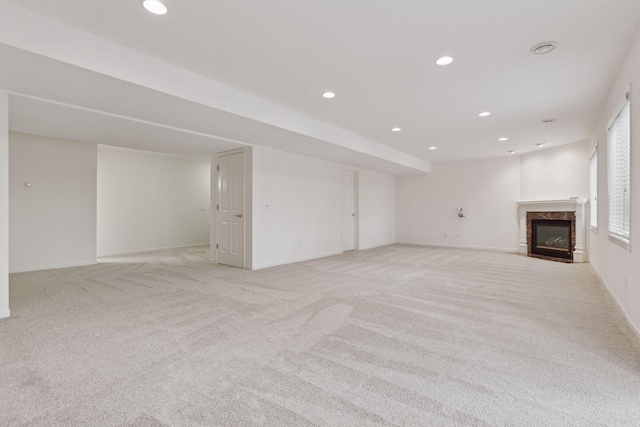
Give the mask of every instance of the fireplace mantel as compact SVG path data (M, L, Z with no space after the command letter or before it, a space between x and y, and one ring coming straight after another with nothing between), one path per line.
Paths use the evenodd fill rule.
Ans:
M586 245L586 205L589 200L582 198L575 199L552 200L530 201L525 201L517 202L518 208L520 237L518 249L518 253L527 254L528 250L527 233L527 212L575 212L575 240L576 242L573 257L574 262L587 262Z

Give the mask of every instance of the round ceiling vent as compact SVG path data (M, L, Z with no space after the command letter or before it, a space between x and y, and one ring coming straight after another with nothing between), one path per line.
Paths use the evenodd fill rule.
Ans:
M530 49L531 53L535 54L536 55L542 55L547 54L551 52L556 49L558 43L554 41L549 41L545 42L539 43L535 45Z

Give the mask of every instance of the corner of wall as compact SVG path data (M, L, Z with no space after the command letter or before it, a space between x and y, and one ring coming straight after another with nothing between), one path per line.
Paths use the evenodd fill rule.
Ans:
M244 147L245 171L245 223L245 246L244 269L252 269L253 253L253 163L253 147Z
M9 306L9 117L8 94L5 90L0 90L0 317L7 317L10 315Z

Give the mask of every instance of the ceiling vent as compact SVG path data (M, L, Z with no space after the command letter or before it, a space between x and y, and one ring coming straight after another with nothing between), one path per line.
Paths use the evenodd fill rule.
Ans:
M539 43L535 45L530 49L531 53L535 54L536 55L542 55L547 54L551 52L556 49L558 43L554 41L547 41L545 42Z
M552 118L550 119L545 119L540 122L543 124L551 124L555 122L557 120Z

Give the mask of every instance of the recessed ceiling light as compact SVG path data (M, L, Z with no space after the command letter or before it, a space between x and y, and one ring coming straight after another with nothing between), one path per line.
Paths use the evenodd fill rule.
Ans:
M517 152L517 150L509 150L508 152L509 154L513 154Z
M508 141L509 138L504 137L497 139L502 142L507 141Z
M552 118L548 119L544 119L540 122L543 124L551 124L555 122L557 120L555 119Z
M478 114L481 117L485 117L491 115L491 113L489 112L482 112Z
M546 145L546 143L540 143L535 145L538 146L536 147L540 148Z
M547 42L542 42L535 45L530 49L531 53L535 54L536 55L542 55L547 54L551 52L556 49L558 43L554 41L545 41Z
M401 131L401 128L397 127L396 127L392 128L393 133L394 132L398 132Z
M148 11L154 14L159 15L163 15L167 13L167 8L158 0L143 0L142 3L143 7Z
M448 56L445 56L440 58L435 61L437 65L441 65L442 66L451 64L453 62L453 58Z
M326 92L321 95L325 98L330 99L335 97L335 93L331 92Z
M434 146L431 147L429 147L429 150L435 150L438 148Z

